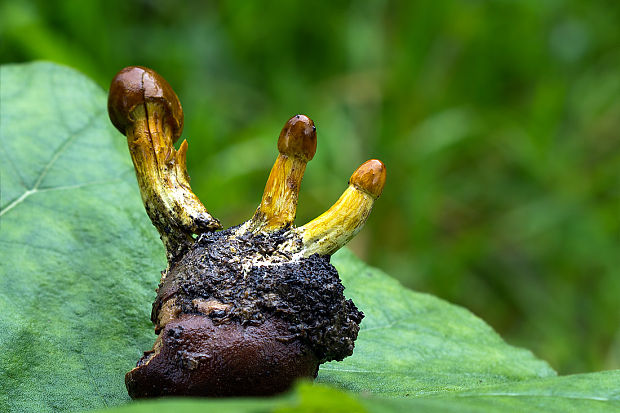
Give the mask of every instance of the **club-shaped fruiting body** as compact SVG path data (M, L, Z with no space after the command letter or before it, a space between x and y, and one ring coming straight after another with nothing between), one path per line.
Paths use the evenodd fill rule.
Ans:
M330 256L347 242L361 229L384 186L386 174L384 165L379 160L370 160L360 166L350 178L348 187L338 201L321 216L301 227L293 226L301 181L307 164L315 154L317 141L315 123L305 115L296 115L287 121L278 139L279 154L269 175L260 205L251 219L242 224L223 231L191 190L185 164L186 140L176 151L173 146L182 131L183 115L178 99L164 79L148 68L127 67L116 75L110 89L108 108L112 122L127 138L145 208L166 247L169 266L162 274L151 316L158 337L153 347L126 376L126 385L131 398L173 395L216 396L267 395L285 391L298 378L315 378L320 363L342 359L352 354L363 315L351 301L346 299L337 271L330 263Z
M126 136L145 208L151 220L158 230L166 248L169 260L187 249L193 242L192 235L220 229L220 223L212 217L191 190L186 168L187 141L183 141L178 151L172 145L179 139L183 126L183 112L178 98L168 83L159 75L151 69L135 66L123 69L115 76L110 87L108 102L108 111L113 125Z

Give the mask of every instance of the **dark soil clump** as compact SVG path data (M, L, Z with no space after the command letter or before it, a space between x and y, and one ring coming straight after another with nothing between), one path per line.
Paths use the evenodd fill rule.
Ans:
M281 248L284 243L295 245L298 241L286 229L266 235L247 234L236 236L237 227L223 231L200 236L188 252L170 268L158 290L158 295L153 307L152 319L157 324L157 315L163 303L175 295L181 304L181 311L185 314L198 314L194 299L215 300L227 306L226 310L213 311L209 315L216 326L233 322L246 326L260 326L267 318L276 317L287 322L290 336L282 336L282 340L300 340L307 343L321 362L340 360L352 354L363 313L359 311L352 301L345 299L343 292L344 288L335 269L330 263L330 257L315 255L305 258L293 259L287 248Z

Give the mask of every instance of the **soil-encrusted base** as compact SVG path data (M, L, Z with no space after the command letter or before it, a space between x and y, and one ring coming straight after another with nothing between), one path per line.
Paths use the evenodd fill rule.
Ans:
M226 309L210 312L209 316L215 325L233 323L245 326L259 326L267 320L274 317L286 322L289 340L299 340L310 347L320 362L342 359L352 354L355 341L363 315L352 302L344 298L343 289L337 271L330 263L330 257L315 255L306 258L292 259L283 244L294 245L297 241L291 233L285 230L263 235L247 233L236 236L237 227L220 232L202 235L188 252L173 265L165 275L153 307L152 319L156 325L159 311L167 300L175 298L183 314L204 314L196 304L196 300L222 303Z

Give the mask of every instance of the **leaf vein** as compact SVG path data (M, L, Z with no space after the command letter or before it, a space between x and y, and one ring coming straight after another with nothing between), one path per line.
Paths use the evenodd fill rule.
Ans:
M39 187L46 175L60 157L82 132L92 125L95 119L100 115L102 111L99 111L87 121L85 125L70 135L58 148L54 153L49 162L45 165L34 184L33 187L27 190L20 196L8 204L5 208L0 210L0 217L2 216L21 203L29 196L39 191Z

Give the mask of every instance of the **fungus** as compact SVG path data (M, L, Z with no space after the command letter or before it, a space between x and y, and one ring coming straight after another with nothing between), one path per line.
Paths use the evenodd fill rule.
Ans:
M192 192L186 168L187 141L183 141L178 151L173 146L180 136L183 125L183 113L178 98L167 82L151 69L135 66L122 69L111 82L108 104L110 119L117 129L126 136L145 208L166 249L168 266L162 274L151 316L157 338L152 350L148 350L124 379L131 398L155 397L170 395L213 396L269 395L285 391L297 378L315 378L321 363L333 360L339 361L352 354L363 313L345 296L337 271L330 263L330 256L347 242L361 229L384 186L386 173L384 165L378 160L367 161L354 172L343 195L327 212L302 227L294 227L299 189L306 165L314 156L316 149L316 129L312 120L305 115L296 115L287 121L278 139L279 154L271 171L259 206L252 218L238 226L219 231L222 227Z

